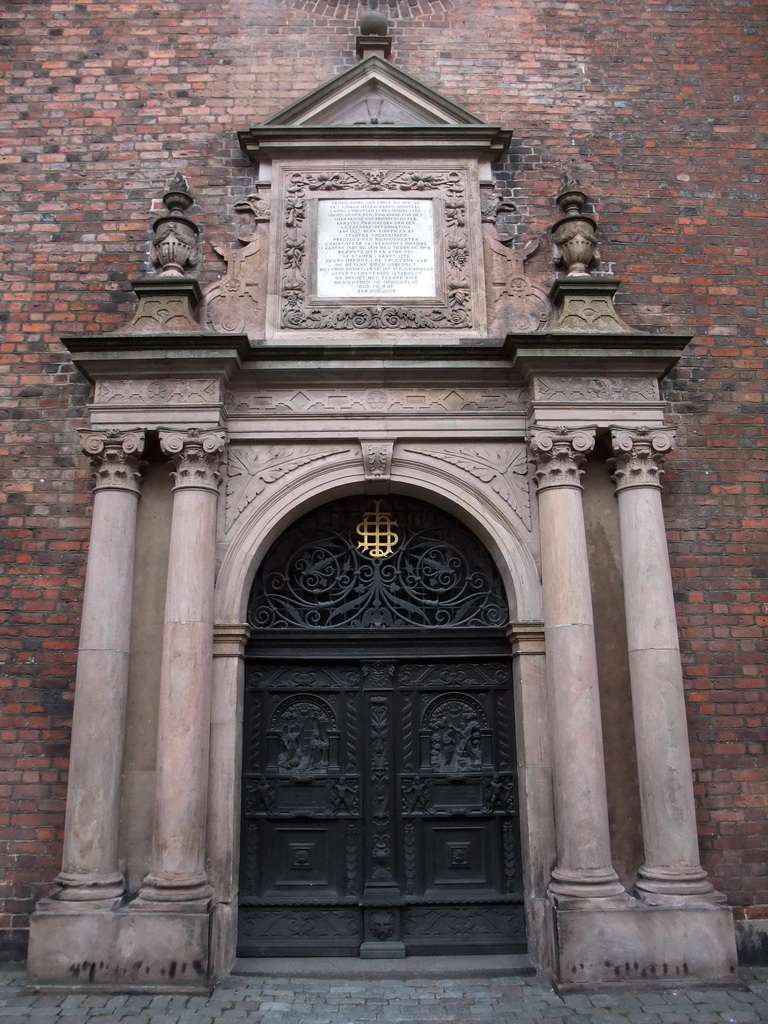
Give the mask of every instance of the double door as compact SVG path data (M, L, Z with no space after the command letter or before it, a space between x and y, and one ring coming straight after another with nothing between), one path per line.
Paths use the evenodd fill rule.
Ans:
M239 947L240 956L333 955L384 957L417 954L520 951L525 948L521 890L510 660L489 641L469 649L449 635L414 645L411 638L391 636L376 644L358 639L305 653L306 633L293 644L285 636L277 646L262 642L247 667L244 738Z

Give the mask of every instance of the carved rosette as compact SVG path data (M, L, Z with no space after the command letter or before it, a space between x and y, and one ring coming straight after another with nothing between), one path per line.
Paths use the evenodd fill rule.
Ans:
M174 481L174 489L185 488L203 489L218 492L222 477L219 470L226 446L226 434L224 430L202 431L193 428L186 431L160 431L160 449L170 457L176 467L173 473Z
M457 170L412 171L365 169L347 169L342 171L290 172L285 197L281 260L282 282L280 301L280 326L285 329L310 330L391 330L472 328L472 287L467 271L470 255L465 174ZM336 195L346 191L375 194L378 199L404 192L419 196L433 196L443 202L445 234L443 269L446 291L445 301L410 305L360 302L330 309L310 303L307 265L308 243L306 220L310 195L330 192Z
M555 430L533 429L529 438L529 447L536 470L534 477L539 493L546 488L562 486L582 488L580 479L583 473L581 467L594 446L595 437L594 430L571 430L567 428L559 428Z
M142 430L126 431L112 429L97 431L82 429L80 433L82 450L90 457L96 482L95 490L110 488L130 491L139 494L142 463L140 457L144 449L145 435Z
M612 479L615 483L617 492L623 489L639 486L661 488L660 477L663 472L664 455L674 447L674 433L671 428L655 429L642 427L635 430L615 429L611 430L611 444L615 457L612 461L614 468Z

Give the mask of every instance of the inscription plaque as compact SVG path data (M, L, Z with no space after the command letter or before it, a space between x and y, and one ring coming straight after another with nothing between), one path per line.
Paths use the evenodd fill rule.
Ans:
M319 200L318 205L317 294L321 298L352 297L398 297L431 298L436 296L434 218L434 203L427 199L377 199Z

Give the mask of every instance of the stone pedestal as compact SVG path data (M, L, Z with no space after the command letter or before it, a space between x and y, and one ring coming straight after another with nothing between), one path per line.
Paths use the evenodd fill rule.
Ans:
M535 461L539 503L547 674L554 774L557 865L552 874L550 893L581 898L617 897L625 894L611 863L596 654L579 467L595 442L593 431L536 431L531 435L530 446Z
M616 456L614 481L618 498L630 672L638 765L645 859L635 888L647 901L660 902L663 898L700 897L714 890L700 864L684 696L672 586L659 482L664 453L673 446L672 431L640 429L636 431L613 430L612 445Z
M54 900L110 906L124 895L124 878L118 867L118 823L131 626L131 614L140 459L144 443L144 432L110 430L102 432L82 431L82 443L95 468L96 483L79 646L62 869L52 895Z
M161 431L161 447L176 465L161 672L153 865L143 884L132 910L187 909L194 911L206 906L212 892L205 869L205 848L213 642L213 610L215 563L216 509L220 479L218 469L225 442L223 431L200 432L193 429L185 433Z

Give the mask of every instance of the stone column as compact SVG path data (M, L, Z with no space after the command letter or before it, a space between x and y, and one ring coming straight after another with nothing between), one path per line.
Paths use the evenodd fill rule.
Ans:
M593 618L579 468L594 444L593 430L553 430L533 430L529 444L536 466L540 524L547 680L552 738L557 848L558 858L549 889L554 896L587 897L615 897L624 892L611 863L605 775Z
M700 865L682 674L672 585L659 482L664 454L674 445L672 430L640 428L634 431L614 429L611 435L615 469L614 479L618 501L629 658L645 856L636 887L649 902L658 902L657 896L699 896L713 889Z
M152 869L145 879L134 909L149 909L171 903L180 908L200 909L212 894L205 870L205 848L212 665L217 495L221 478L218 471L225 445L225 434L221 430L204 432L192 429L185 432L160 431L161 449L170 456L176 466L171 530L161 670L154 839Z
M145 443L143 431L80 431L84 451L92 458L96 481L79 644L62 869L52 895L54 899L111 906L124 895L124 877L118 867L118 823L131 627L131 609L141 454Z

